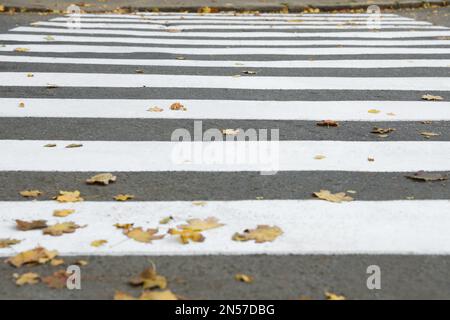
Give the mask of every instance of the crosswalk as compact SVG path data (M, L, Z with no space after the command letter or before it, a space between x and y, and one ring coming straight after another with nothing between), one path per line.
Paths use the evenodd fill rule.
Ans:
M165 13L121 14L83 14L79 29L68 27L72 17L66 16L16 27L0 36L0 181L0 238L22 239L20 244L0 250L0 255L6 256L41 245L65 255L155 255L159 256L268 254L272 255L337 254L450 254L450 190L446 181L419 183L404 176L422 170L447 174L450 170L450 28L391 14L382 14L379 29L368 29L366 14L266 14L256 15ZM130 223L147 228L159 228L161 234L191 218L216 216L225 226L205 232L206 242L182 245L173 237L168 236L151 244L129 241L113 224ZM182 142L172 141L172 134L179 129L194 134L197 121L203 121L204 129L278 129L280 141L200 141L205 137ZM272 174L264 175L267 163L242 162L209 162L203 157L195 158L195 152L232 150L232 155L261 150L261 146L269 146ZM60 237L47 236L38 231L22 232L14 229L14 219L60 221L73 221L86 227ZM232 234L259 225L277 225L284 233L272 243L232 242ZM313 198L312 193L327 188L334 192L351 192L354 202L333 203ZM110 186L86 186L84 181L93 174L110 171L119 178ZM59 203L51 199L61 190L80 190L85 202ZM19 190L40 189L45 193L34 202L20 197ZM63 219L51 216L56 209L75 209L75 214ZM116 203L112 198L119 193L135 195L135 200ZM329 119L340 122L337 128L317 127L316 122ZM373 127L394 128L392 134L379 136L370 132ZM443 101L421 100L423 94L440 95ZM109 241L104 247L91 247L91 242L100 239ZM171 110L170 105L180 102L186 110ZM174 217L168 225L158 223L167 216Z

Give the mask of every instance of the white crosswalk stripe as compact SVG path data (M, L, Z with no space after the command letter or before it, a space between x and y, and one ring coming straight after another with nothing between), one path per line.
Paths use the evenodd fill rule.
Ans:
M337 174L405 174L424 170L437 173L450 171L450 141L449 137L450 105L447 98L450 91L450 28L391 14L381 14L380 30L368 29L368 14L267 14L253 15L166 13L123 14L82 14L80 29L70 28L71 15L13 28L0 36L0 61L3 66L0 76L0 123L11 124L13 132L0 129L0 174L17 176L23 186L39 189L39 185L30 185L25 176L35 174L74 174L80 184L93 172L160 174L187 173L197 177L192 183L205 184L205 203L199 206L178 197L148 201L135 184L125 181L123 187L133 188L138 201L121 203L86 193L84 202L63 204L52 201L21 201L0 195L0 238L25 238L21 245L0 250L0 255L9 255L39 244L67 255L159 255L336 254L450 254L449 227L450 194L444 192L432 199L408 200L403 197L387 200L375 194L368 201L358 200L359 189L353 202L333 203L315 199L236 200L224 195L219 200L212 195L207 183L221 183L217 174L251 173L265 175L264 180L279 172L304 172L324 176L324 190ZM239 129L245 132L249 123L268 129L287 124L292 128L308 126L310 131L318 127L309 121L333 120L345 123L337 128L323 128L324 132L341 132L353 125L347 136L288 139L277 141L208 141L201 131L203 141L179 141L178 137L191 129L195 120L229 126L216 128L211 136L224 140L223 129ZM190 218L203 218L216 216L226 226L208 231L207 241L185 247L169 236L152 244L124 241L126 237L112 226L116 223L132 223L149 228L160 227L160 234ZM88 227L56 239L33 230L24 236L12 227L14 219L48 220L53 210L70 208L77 210L70 219ZM427 125L429 121L438 122L442 131L432 132L418 128L415 137L385 141L362 128L368 124L372 127ZM260 224L278 225L284 233L273 242L263 244L233 242L231 235ZM147 129L160 130L151 142L137 137L118 141L98 139L96 133L106 129L120 133L141 126L143 120ZM76 123L70 140L58 137L65 129L59 123ZM47 126L35 135L20 133L38 123ZM444 96L443 101L422 101L421 96L426 93ZM108 240L108 246L93 248L89 243L100 238ZM170 213L176 218L168 225L161 226L158 222ZM87 123L99 129L86 139ZM180 102L187 110L170 110L173 102ZM181 130L166 136L162 129L176 127ZM122 124L107 129L102 120ZM71 144L79 144L74 148L65 148Z

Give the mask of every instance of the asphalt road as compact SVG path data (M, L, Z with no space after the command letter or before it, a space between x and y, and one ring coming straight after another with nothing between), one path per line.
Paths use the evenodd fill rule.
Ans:
M157 266L159 272L168 278L170 289L179 296L189 299L298 299L303 296L323 300L325 291L335 292L351 299L448 299L450 295L450 258L446 255L371 254L319 255L137 256L63 256L67 266L81 259L88 261L88 265L82 268L82 290L48 289L43 284L21 287L17 287L13 280L12 273L36 272L44 276L64 267L36 266L16 269L6 264L0 264L0 299L111 299L117 290L138 294L139 290L128 285L127 280L153 263ZM59 173L0 171L0 201L27 201L18 195L19 190L38 187L45 195L39 200L49 200L59 190L66 190L75 186L92 201L112 201L111 196L126 190L142 201L245 200L262 197L266 200L277 199L311 199L311 190L317 190L326 185L331 191L357 190L356 200L369 201L415 199L450 200L449 180L430 183L422 183L405 178L406 173L324 171L281 172L269 177L250 172L225 173L221 172L117 172L118 182L108 187L86 186L82 182L95 172L63 172ZM417 101L422 94L433 93L441 95L446 101L450 100L450 92L329 90L287 91L153 88L139 89L81 88L60 88L56 89L0 86L0 98L91 98L106 97L110 99L225 99L282 100L328 101L352 99L359 100L382 100ZM167 141L175 128L193 129L193 121L184 119L144 120L134 119L18 118L0 118L0 140L38 140ZM315 126L313 121L291 120L212 120L203 121L204 128L279 128L281 140L402 141L426 141L420 132L433 131L441 133L434 141L450 141L450 127L447 120L424 123L413 121L376 122L376 126L396 128L395 132L383 139L369 132L375 124L369 121L342 121L340 128L326 129ZM370 77L449 77L449 72L444 68L392 68L388 70L375 69L370 72L354 69L304 69L302 76ZM135 73L135 66L31 64L7 63L1 62L0 72L35 72ZM202 75L232 75L241 73L244 68L206 68L142 67L145 73L156 73ZM450 27L450 8L443 9L401 10L398 14ZM13 15L1 14L0 19L0 32L5 33L11 28L56 17L52 15L20 14ZM379 265L382 272L382 290L369 290L366 285L367 275L366 270L369 265ZM293 76L296 72L289 69L253 68L261 76ZM168 54L127 54L127 58L173 58ZM233 279L238 272L252 275L255 280L250 285ZM295 56L260 56L261 59L299 59ZM228 59L228 56L203 56L202 59ZM432 55L436 59L449 59L449 55ZM327 59L314 56L301 56L301 59ZM58 55L68 57L84 55L67 53ZM400 54L397 58L415 58ZM371 60L383 57L371 55ZM29 56L40 56L31 52ZM96 57L86 53L85 57ZM241 60L252 58L243 56Z

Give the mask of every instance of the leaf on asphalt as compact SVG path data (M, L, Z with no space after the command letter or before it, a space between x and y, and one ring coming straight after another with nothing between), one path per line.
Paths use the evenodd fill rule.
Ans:
M123 229L127 230L133 227L134 225L134 223L128 223L120 224L122 223L118 223L114 224L115 227L119 229Z
M116 300L124 301L133 300L137 300L136 298L131 295L130 294L119 291L116 291L113 299Z
M347 195L343 192L333 194L328 190L321 190L318 192L314 192L313 195L318 198L327 201L339 203L345 201L353 201L353 198Z
M421 134L421 135L428 139L433 137L440 136L440 134L439 133L429 132L424 131L419 133Z
M31 250L24 251L16 255L7 259L6 262L16 267L20 267L26 264L44 264L53 259L58 255L58 251L49 251L42 247L38 247Z
M66 217L74 213L76 211L72 209L63 209L61 210L54 210L53 215L53 216L58 217Z
M126 201L134 199L135 197L134 195L126 194L120 194L115 196L114 195L114 200L119 201Z
M344 296L329 292L325 292L325 298L328 300L346 300L346 298Z
M113 175L110 173L103 173L95 175L94 176L86 180L86 183L89 184L98 184L107 185L112 182L115 182L117 178L117 177Z
M83 227L78 225L73 222L66 222L62 223L58 223L54 225L50 226L43 230L43 234L47 235L56 236L60 236L64 234L65 233L73 233L78 229Z
M165 235L157 235L157 234L159 230L157 229L151 229L143 230L142 226L137 228L125 229L123 232L126 236L136 241L144 243L150 243L154 240L159 240L165 237L163 236Z
M154 288L165 289L167 286L167 281L165 277L157 274L156 269L152 267L146 269L138 276L134 277L130 279L129 283L134 286L142 286L143 289L156 289Z
M339 125L339 123L333 120L323 120L321 121L316 123L317 126L326 127L338 127Z
M157 107L159 106L155 106L150 108L146 111L153 112L163 112L164 110L164 109Z
M25 273L20 275L19 274L15 274L12 276L16 279L15 283L19 286L22 286L26 284L31 285L37 284L40 280L39 274L30 272L29 273Z
M190 240L191 241L196 242L203 242L206 238L198 231L193 230L189 229L185 229L179 230L171 228L171 229L167 230L170 235L179 235L180 237L180 242L183 244L188 244Z
M59 87L59 86L55 84L50 84L49 82L46 86L47 89L55 89Z
M208 218L201 220L203 219L191 219L187 220L187 224L178 226L179 229L186 230L199 231L199 232L224 226L224 224L219 223L217 218L213 217L208 217Z
M387 128L373 127L373 130L372 128L371 133L375 134L386 135L392 132L396 131L396 129L392 128Z
M84 266L88 265L88 261L84 260L78 260L73 264L80 266Z
M446 175L438 173L428 173L423 171L419 171L411 175L407 175L406 177L413 180L420 181L440 181L447 180L448 178Z
M77 190L74 191L60 191L58 197L57 195L54 199L59 202L63 203L68 202L80 202L85 200L79 195L81 195L79 191Z
M28 197L33 198L37 197L43 194L41 191L37 190L23 190L25 191L20 191L20 195L24 197Z
M8 239L0 239L0 249L7 248L8 248L13 245L19 244L21 241L21 240L6 238Z
M55 258L50 261L50 265L54 267L62 265L65 263L63 259L59 259Z
M61 289L66 288L67 284L67 279L68 279L70 275L65 271L67 270L59 270L55 272L54 271L53 275L42 278L42 282L46 284L49 288L56 289Z
M238 135L240 131L239 129L222 129L221 131L223 135L234 136Z
M79 148L83 146L82 144L78 144L74 143L72 144L66 145L65 148Z
M368 113L375 114L377 114L381 112L380 110L374 109L370 109L369 108Z
M47 226L47 221L45 220L24 221L23 220L16 219L16 226L18 230L25 231L40 229L46 228Z
M29 52L30 50L29 48L19 47L17 48L15 48L14 51L17 52Z
M247 71L242 71L243 74L250 75L254 75L258 73L256 71L246 70Z
M167 224L173 220L174 218L171 216L167 216L169 217L166 217L160 220L159 223L160 224Z
M144 70L140 69L138 69L134 71L136 72L134 73L140 74L144 74Z
M98 247L102 246L108 242L107 240L94 240L96 241L92 241L90 245L93 247Z
M423 100L432 101L440 101L444 99L440 96L428 94L424 95L422 97Z
M247 229L242 233L235 233L232 238L235 241L249 241L253 240L257 243L270 242L274 241L276 238L283 234L283 231L279 227L275 226L262 225L258 225L256 229Z
M185 106L178 102L173 103L170 107L170 110L179 111L186 111L187 109Z
M114 296L114 300L178 300L178 297L169 290L164 290L166 291L145 291L137 298L127 293L117 291Z
M254 279L253 277L245 274L236 274L235 276L235 280L246 283L252 283Z

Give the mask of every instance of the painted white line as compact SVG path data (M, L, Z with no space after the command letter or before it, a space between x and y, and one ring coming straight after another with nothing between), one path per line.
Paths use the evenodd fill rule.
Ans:
M337 204L319 200L255 200L250 201L210 201L203 207L194 205L190 202L88 202L65 204L47 201L29 202L0 202L0 238L13 238L24 240L10 249L0 249L0 256L7 256L31 249L39 245L52 250L56 250L62 255L203 255L290 254L405 254L450 255L450 200L382 201L356 201ZM161 234L167 233L168 229L186 223L186 219L197 218L203 219L212 216L216 217L226 226L202 232L206 238L204 242L182 245L176 237L168 235L163 239L147 244L128 239L121 231L112 226L117 223L131 223L146 228L158 228ZM52 224L62 221L74 221L78 225L88 225L72 234L55 237L44 235L41 230L23 232L15 229L15 219L32 220L43 219ZM250 228L255 228L259 223L280 227L284 233L274 241L258 244L251 242L236 242L231 239L234 233ZM53 209L76 209L75 213L68 218L60 219L52 217ZM107 244L98 248L90 246L91 241L100 239L108 240ZM175 220L166 225L161 225L157 222L168 215L174 216Z
M361 13L333 13L329 14L319 13L306 13L296 14L290 13L286 14L274 13L245 14L235 13L212 13L208 14L198 13L188 13L164 12L160 13L146 12L140 12L136 15L151 16L185 16L202 17L200 16L209 17L211 16L216 17L226 16L245 17L295 17L333 17L366 17L373 16L373 14ZM383 17L401 17L400 15L394 14L381 13L380 16Z
M365 19L359 20L340 20L336 21L322 20L288 20L282 21L250 20L232 20L224 21L214 19L206 20L192 20L192 21L180 19L176 20L160 20L140 19L140 20L124 18L89 18L87 19L83 18L78 21L82 23L103 22L111 23L122 22L152 24L160 25L175 24L179 24L183 23L190 24L219 25L226 24L265 25L269 26L274 25L333 25L338 26L350 24L353 25L362 25L367 26L369 20ZM432 25L432 22L422 21L400 20L380 20L379 25L408 25L412 27L422 25ZM58 18L50 19L51 22L65 22L73 21L73 19L60 17Z
M277 120L315 120L332 119L342 121L419 121L423 120L444 121L450 121L450 102L404 101L251 101L229 100L178 100L187 107L187 111L181 112L170 111L169 107L174 100L100 99L32 99L0 98L0 117L34 117L57 118L117 118L140 119L220 119ZM162 112L147 112L149 108L155 106L165 110ZM381 112L377 114L368 113L369 109L376 109ZM26 108L17 108L20 101L25 103Z
M189 171L218 172L247 171L349 171L376 172L401 172L425 170L430 171L450 170L450 142L442 141L397 141L393 142L331 141L220 141L223 137L219 130L205 132L205 140L209 134L216 135L216 141L211 142L191 141L179 142L180 136L187 140L191 138L188 130L179 128L167 140L174 139L178 142L166 141L55 141L31 140L0 140L0 149L2 153L0 164L0 171L53 171L76 172L99 171L103 172L118 171L134 172ZM80 143L84 146L80 148L64 148L70 143ZM325 159L319 161L314 159L317 154L326 155ZM42 147L50 142L59 146L55 148ZM372 157L376 161L368 161L368 157ZM241 130L243 134L253 134ZM259 132L261 136L265 133Z
M368 55L391 54L450 54L450 48L439 48L379 47L324 47L313 47L290 48L259 47L245 48L241 47L227 48L184 48L162 47L119 46L84 45L42 44L27 44L19 43L14 45L10 44L0 47L0 52L13 52L18 48L27 48L30 52L73 53L77 52L86 53L161 53L192 55L356 55L361 54Z
M159 45L166 44L172 45L211 46L217 45L222 46L262 46L269 47L292 46L393 46L397 47L412 46L450 46L450 40L345 40L341 39L331 40L238 40L220 39L216 40L206 39L165 39L157 38L135 37L131 38L117 37L69 36L52 36L51 40L45 35L15 34L0 34L0 41L33 42L44 42L48 43L63 42L88 43L122 43L145 44L155 44Z
M323 77L244 77L222 76L206 76L129 74L78 73L33 73L34 77L29 77L27 72L0 72L0 86L34 87L46 87L50 84L62 87L69 87L138 88L148 87L169 88L216 88L239 89L282 90L405 90L412 91L416 90L445 91L450 91L450 77L444 77Z
M231 32L173 32L126 30L90 29L47 28L41 27L18 27L9 30L15 32L22 32L43 33L56 34L60 33L73 34L94 34L117 35L121 35L159 37L192 37L197 38L201 37L214 38L279 38L319 38L323 37L330 38L368 38L372 39L377 38L387 39L400 38L445 37L450 36L450 31L390 31L368 32L305 32L301 33L285 32L247 32L243 31L230 33Z
M156 30L169 30L173 29L186 30L218 30L227 29L250 30L262 30L266 29L279 30L301 30L326 29L337 30L360 29L371 31L366 25L349 25L345 24L339 25L269 25L250 25L246 24L232 25L217 25L213 24L191 25L181 25L171 26L146 24L132 23L127 24L125 23L118 24L110 23L85 23L85 26L81 22L81 27L86 26L90 28L117 29L133 29ZM417 25L413 26L409 25L397 25L381 24L378 29L441 29L448 29L448 27L428 25ZM30 24L33 26L41 26L64 27L68 26L66 22L61 22L41 21ZM214 36L213 32L210 36Z
M210 60L189 60L173 59L169 60L157 59L112 59L90 58L39 57L28 56L0 56L0 62L38 63L67 64L87 64L110 65L154 66L198 67L221 67L250 68L407 68L430 67L450 67L450 59L402 59L396 60L392 59L374 60L296 60L254 61Z

